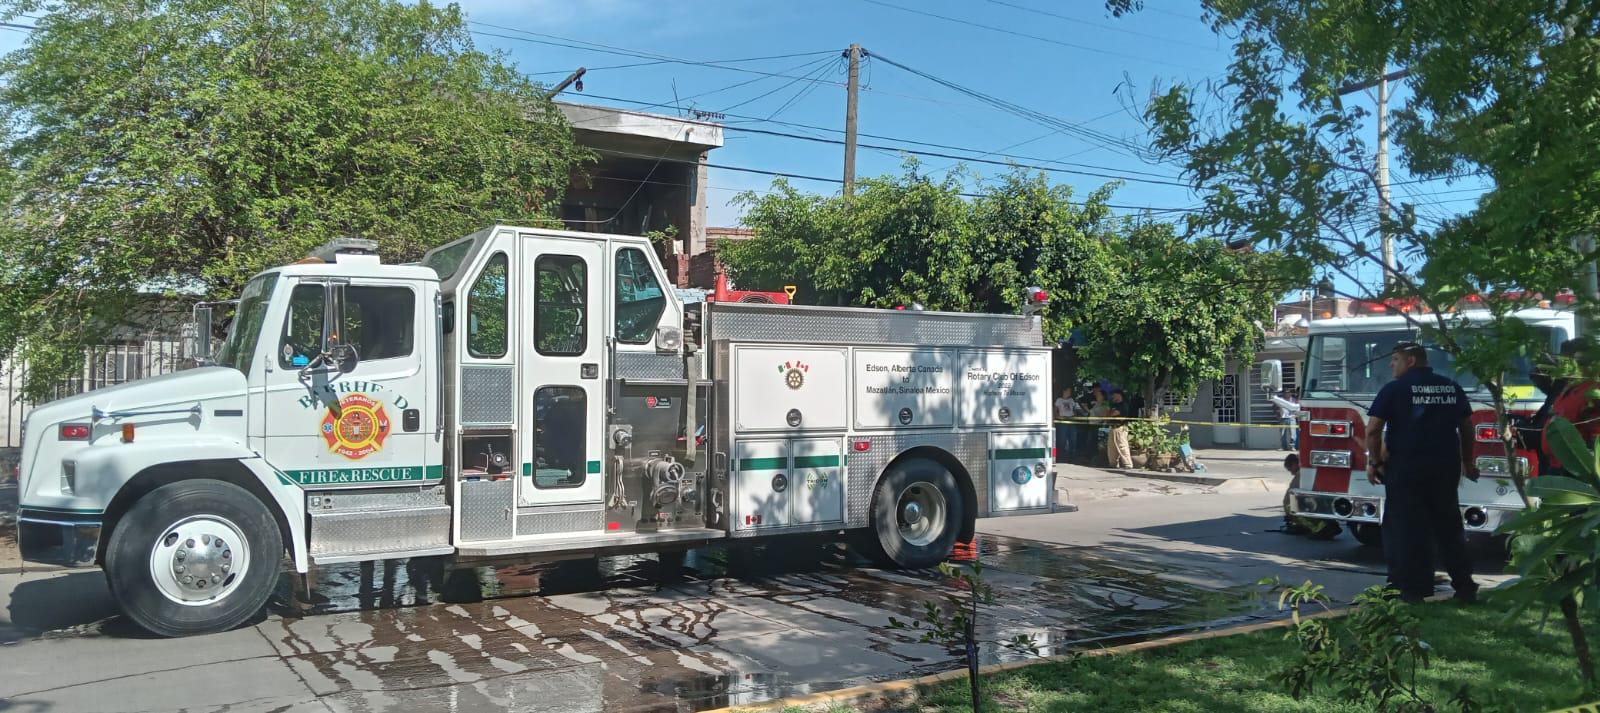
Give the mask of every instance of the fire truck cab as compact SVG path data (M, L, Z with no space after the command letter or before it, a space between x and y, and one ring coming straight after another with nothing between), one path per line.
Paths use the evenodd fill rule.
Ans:
M229 629L261 609L285 561L299 573L329 563L442 556L458 567L492 560L558 558L638 551L675 552L714 541L853 532L884 562L909 568L936 564L983 516L1048 512L1052 504L1049 356L1032 296L1023 316L721 303L685 308L672 291L646 238L496 225L430 251L419 264L384 265L369 241L345 241L305 261L263 272L245 284L227 334L209 365L40 405L28 418L21 463L19 536L23 556L31 561L101 565L122 611L152 632L173 636Z
M1388 359L1397 342L1418 340L1417 318L1395 313L1319 320L1310 325L1300 405L1298 472L1288 492L1287 505L1291 516L1341 523L1363 544L1380 544L1385 489L1367 480L1366 411L1377 391L1392 378ZM1523 508L1511 480L1511 466L1505 458L1488 392L1469 374L1456 370L1449 354L1429 347L1429 365L1437 372L1458 380L1473 402L1474 452L1482 476L1476 483L1463 478L1458 489L1461 514L1468 535L1491 535L1508 514ZM1545 335L1552 353L1575 333L1575 318L1569 310L1542 307L1518 311L1516 316ZM1546 397L1529 379L1530 363L1509 376L1506 392L1513 413L1532 416ZM1537 476L1537 458L1524 451L1517 459L1530 476ZM1456 316L1471 323L1488 321L1487 312L1467 309ZM1394 306L1373 302L1377 311L1391 312Z

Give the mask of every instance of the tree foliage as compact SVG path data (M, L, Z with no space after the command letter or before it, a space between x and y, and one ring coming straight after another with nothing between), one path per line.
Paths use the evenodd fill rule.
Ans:
M1502 431L1509 433L1505 378L1551 345L1519 318L1518 311L1563 288L1581 288L1580 266L1597 258L1593 244L1574 240L1600 228L1600 100L1600 5L1580 0L1516 0L1482 3L1337 0L1309 4L1295 0L1203 0L1205 15L1217 31L1235 38L1233 64L1223 80L1205 87L1177 85L1155 95L1147 110L1156 147L1183 167L1195 190L1205 197L1204 209L1187 217L1189 231L1276 247L1309 270L1342 275L1361 285L1361 266L1384 270L1380 293L1417 298L1426 309L1414 324L1489 389ZM1464 213L1445 217L1421 201L1381 202L1374 162L1372 116L1344 88L1371 82L1399 68L1405 71L1393 116L1391 153L1419 180L1486 182L1492 187ZM1576 612L1584 591L1575 578L1556 577L1542 591L1549 601L1559 601L1589 686L1596 684ZM1471 328L1448 308L1468 294L1485 294L1488 320ZM1380 266L1378 244L1384 233L1394 238L1400 260L1393 272ZM1578 289L1576 310L1585 317L1596 314L1596 296ZM1557 552L1547 548L1537 563L1541 571L1562 572ZM1513 469L1513 479L1525 504L1532 508L1524 477ZM1503 444L1508 463L1517 462L1509 434ZM1117 2L1113 10L1137 11ZM1413 190L1396 184L1402 197Z
M0 219L0 357L21 357L32 366L31 394L47 391L52 379L81 368L81 344L125 321L136 304L156 292L232 296L251 273L292 260L331 238L355 234L378 239L387 259L406 260L495 219L548 220L574 167L585 161L554 105L501 58L475 51L458 8L380 0L295 0L279 3L235 3L201 0L132 4L95 0L63 4L18 0L3 3L4 18L39 17L24 46L0 60L0 107L5 117L0 192L9 208Z
M1273 307L1290 284L1283 260L1275 255L1232 251L1217 239L1182 239L1168 223L1142 223L1128 226L1111 252L1116 278L1084 331L1087 336L1086 356L1093 372L1138 389L1150 405L1159 404L1166 392L1190 397L1202 380L1222 378L1231 359L1249 363L1261 343L1261 322L1270 321Z
M1074 202L1070 187L1050 185L1042 175L1016 170L966 196L953 176L935 181L911 161L902 175L862 180L852 201L801 193L779 181L770 195L745 194L745 224L754 229L756 239L725 243L719 255L738 282L756 290L791 283L812 303L885 307L919 304L932 309L1015 314L1029 285L1042 286L1053 298L1044 314L1046 337L1066 341L1075 329L1083 338L1089 372L1135 387L1153 402L1168 389L1190 395L1201 380L1220 377L1229 358L1250 360L1261 332L1255 322L1270 318L1272 305L1289 282L1279 273L1287 267L1274 257L1227 250L1218 240L1183 240L1170 225L1144 219L1116 217L1105 205L1115 184L1093 191L1083 203Z
M740 199L747 210L743 220L755 233L755 239L722 243L718 254L735 280L748 289L769 289L792 283L806 303L879 307L922 305L929 309L1016 314L1028 286L1043 286L1054 294L1045 315L1046 336L1062 340L1091 313L1090 306L1104 296L1111 280L1107 238L1123 223L1105 205L1110 189L1095 191L1083 203L1073 202L1070 187L1049 185L1042 176L1015 171L973 197L963 196L957 179L950 175L936 181L911 160L901 175L862 179L852 200L803 193L778 180L769 195L746 193Z

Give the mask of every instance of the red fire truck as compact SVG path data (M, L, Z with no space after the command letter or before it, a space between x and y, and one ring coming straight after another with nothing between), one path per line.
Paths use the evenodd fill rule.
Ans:
M1313 535L1336 536L1342 524L1363 544L1380 544L1385 490L1367 478L1366 426L1367 408L1378 390L1392 378L1388 359L1397 342L1418 340L1419 317L1408 313L1422 309L1416 302L1391 301L1358 303L1358 316L1313 321L1304 368L1299 433L1298 471L1285 500L1290 516L1316 520ZM1476 483L1462 479L1458 493L1463 521L1469 534L1490 535L1509 514L1523 507L1510 477L1511 472L1497 431L1489 393L1471 374L1456 370L1450 355L1427 344L1430 364L1436 371L1459 381L1473 402L1472 420L1476 425L1473 451L1482 476ZM1565 305L1570 299L1560 299L1516 312L1516 316L1544 334L1552 351L1574 335L1575 319ZM1524 364L1510 376L1506 391L1513 413L1532 415L1546 398L1527 377L1531 364ZM1483 323L1490 318L1477 299L1468 299L1451 318ZM1537 475L1537 458L1530 452L1520 452L1517 459L1530 475Z

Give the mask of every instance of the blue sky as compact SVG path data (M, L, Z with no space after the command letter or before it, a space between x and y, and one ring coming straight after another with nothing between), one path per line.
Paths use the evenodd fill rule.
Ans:
M1129 178L1112 199L1118 205L1182 210L1198 203L1171 165L1148 162L1122 144L1145 142L1136 109L1153 93L1178 81L1195 82L1222 75L1230 57L1230 43L1203 24L1199 3L1192 0L1145 0L1142 12L1112 19L1099 0L815 0L803 3L744 0L524 0L520 2L462 1L480 49L501 51L522 71L551 84L579 65L590 68L583 93L569 92L563 99L647 110L671 114L695 109L728 113L725 146L712 152L712 163L836 179L842 172L842 146L741 131L745 128L841 139L845 106L843 49L855 41L867 50L859 114L860 129L863 143L902 146L917 141L967 149L914 148L1004 161L1010 153L1017 161L1095 174L1051 172L1050 177L1084 195L1115 175ZM712 168L709 195L711 225L737 225L740 210L730 202L739 191L768 189L771 176ZM1441 183L1396 186L1395 200L1419 202L1419 214L1432 221L1471 207L1475 191ZM893 65L890 61L1050 117L1043 121L1023 118ZM862 149L858 154L857 176L898 172L904 156L893 150ZM669 62L640 65L638 54L704 62L784 55L793 56L710 65ZM838 183L792 180L801 189L834 194ZM0 33L0 51L16 47L23 33ZM944 170L956 160L923 157L928 170ZM997 176L1005 166L970 164L980 175ZM1409 179L1399 161L1394 162L1394 181ZM1377 278L1377 270L1366 268L1363 278Z
M863 67L859 131L898 140L862 138L862 142L889 145L918 141L971 149L914 148L1004 161L1010 153L1020 162L1129 178L1112 199L1116 205L1187 209L1199 202L1170 165L1150 162L1117 142L1144 143L1137 108L1153 93L1178 82L1198 82L1222 75L1230 58L1230 43L1203 23L1198 1L1146 0L1142 12L1113 19L1098 0L817 0L807 3L698 0L671 3L648 0L535 1L510 3L471 0L463 4L481 47L502 50L524 71L552 83L577 66L589 67L584 93L567 93L565 100L638 108L621 99L660 105L647 110L670 114L691 109L726 112L726 145L711 154L714 163L836 179L842 171L842 147L740 131L741 127L840 139L845 108L843 48L858 42L872 55ZM1393 161L1394 200L1418 203L1419 216L1434 221L1471 207L1476 189L1443 183L1409 184L1401 161ZM711 225L737 225L739 209L730 202L740 190L768 188L770 176L712 168L709 193ZM889 60L1093 132L1088 138L1005 111L895 66ZM813 53L727 65L777 76L680 63L601 69L644 61L615 50L701 61ZM895 151L864 149L858 153L858 177L898 171L903 157ZM1048 175L1083 195L1105 183L1104 177L1056 171ZM802 190L837 193L838 184L794 179ZM969 164L979 175L996 176L1004 166ZM925 167L943 170L955 160L923 157ZM1363 282L1377 279L1377 269L1363 268ZM1354 97L1370 107L1375 96Z

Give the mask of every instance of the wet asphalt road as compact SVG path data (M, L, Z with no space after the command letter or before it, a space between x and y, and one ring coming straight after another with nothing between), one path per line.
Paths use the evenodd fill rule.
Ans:
M229 633L179 640L151 639L115 614L98 571L0 574L0 710L483 711L701 710L954 668L951 654L887 626L890 616L906 618L949 590L934 572L890 572L855 563L839 546L794 539L749 554L710 549L692 552L682 566L664 566L651 556L476 570L453 578L422 560L325 568L311 602L292 595L287 580L260 621ZM1349 542L1315 543L1274 533L1276 493L1134 498L1080 512L984 521L978 549L998 602L985 618L983 638L997 641L1020 633L1034 636L1044 654L1276 614L1252 594L1255 579L1269 574L1317 579L1344 597L1379 579L1374 552ZM984 657L1003 658L991 645Z

